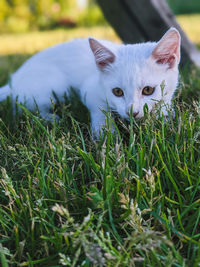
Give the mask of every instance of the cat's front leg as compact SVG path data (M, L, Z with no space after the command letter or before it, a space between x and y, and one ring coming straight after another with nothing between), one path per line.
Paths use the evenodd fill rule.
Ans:
M174 120L175 116L175 112L174 108L171 104L171 102L168 103L165 103L165 104L161 106L160 111L160 116L164 116L166 118L164 119L168 119L169 117L169 113Z
M52 123L55 121L56 122L58 122L60 119L61 118L57 115L50 112L49 111L49 110L42 109L41 111L40 109L40 115L44 120L49 121Z
M97 109L90 110L91 124L91 130L93 139L98 139L99 137L102 133L103 132L102 129L105 125L105 122L106 116L101 109L97 108Z

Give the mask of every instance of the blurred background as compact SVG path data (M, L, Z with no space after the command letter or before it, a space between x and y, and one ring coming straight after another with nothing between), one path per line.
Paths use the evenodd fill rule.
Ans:
M0 0L0 54L5 54L15 52L21 52L21 46L23 46L26 52L32 53L43 48L44 47L58 42L76 37L84 37L90 35L94 35L98 38L104 38L119 41L113 30L109 26L95 0ZM177 19L186 32L195 43L200 44L200 0L168 0L168 4L177 16ZM12 38L10 34L14 34L14 38L21 43L15 43L15 47L8 45ZM31 44L26 42L26 36L32 39ZM20 36L21 42L16 38ZM42 34L37 35L38 31ZM27 35L24 33L33 33Z
M95 0L0 0L0 83L4 82L8 73L17 68L27 57L40 50L60 42L67 41L73 38L86 37L91 36L102 39L108 39L113 41L120 42L119 38L114 31L105 20L103 15ZM176 15L179 22L192 41L200 48L200 0L168 0L168 4Z

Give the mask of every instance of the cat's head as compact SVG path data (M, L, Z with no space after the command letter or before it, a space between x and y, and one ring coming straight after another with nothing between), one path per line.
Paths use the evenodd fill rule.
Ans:
M93 39L89 39L90 46L94 55L95 59L100 75L100 82L101 84L107 99L108 106L122 117L128 119L130 111L132 111L134 117L139 118L143 117L145 103L148 107L149 112L154 108L155 104L161 101L169 105L176 89L178 81L178 65L180 61L180 33L174 28L170 28L158 43L150 43L152 42L130 45L121 45L116 49L112 48L112 46L107 47L101 43Z

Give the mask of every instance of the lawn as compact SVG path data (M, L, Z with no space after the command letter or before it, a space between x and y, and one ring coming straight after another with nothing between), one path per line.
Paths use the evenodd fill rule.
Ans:
M200 262L200 109L199 101L200 93L200 71L195 69L190 70L184 69L181 74L180 85L174 100L176 115L174 120L169 111L169 119L146 113L143 120L129 122L118 120L114 123L117 134L112 135L108 127L98 142L92 142L89 124L89 113L75 96L71 104L67 102L58 106L57 111L61 116L61 120L52 124L46 122L37 114L33 114L24 108L22 114L17 114L16 121L13 120L11 106L9 99L2 104L0 110L0 165L1 169L0 184L0 262L2 267L13 266L156 266L199 266ZM36 33L11 36L6 34L0 38L0 82L3 83L14 70L32 53L52 44L75 37L90 35L100 38L119 40L110 28L92 28L88 30L55 31L46 33ZM111 119L108 113L107 119L110 126ZM198 36L190 34L194 41Z

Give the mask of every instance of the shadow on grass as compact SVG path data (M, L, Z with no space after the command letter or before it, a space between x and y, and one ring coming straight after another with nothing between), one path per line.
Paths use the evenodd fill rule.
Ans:
M178 88L181 90L178 90L179 100L179 101L183 101L186 103L190 105L192 104L194 100L197 101L199 101L200 97L200 68L193 66L191 66L187 65L182 67L184 68L180 69L180 75L179 84Z
M2 86L8 82L11 75L14 72L30 57L31 57L31 54L11 54L13 55L0 56L0 86ZM14 123L11 100L8 97L5 101L1 102L0 107L0 117L3 121L8 127L9 129L13 129Z
M11 54L13 55L0 56L0 86L4 85L9 79L10 75L20 67L26 60L32 56L31 54Z

